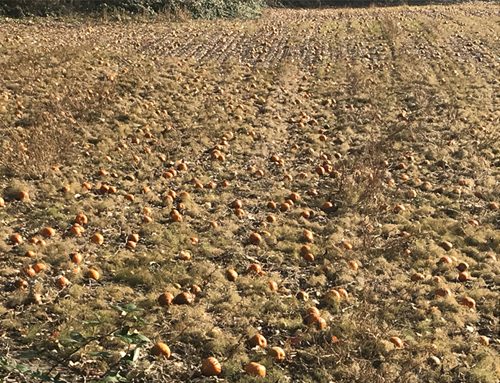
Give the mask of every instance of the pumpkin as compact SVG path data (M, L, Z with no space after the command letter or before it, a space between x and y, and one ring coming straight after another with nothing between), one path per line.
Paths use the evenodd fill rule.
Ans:
M41 262L38 262L33 265L33 270L37 273L41 273L39 272L43 271L47 269L47 266L45 264Z
M245 211L243 209L238 208L234 209L234 211L235 215L239 218L241 218L245 215Z
M182 292L175 296L174 300L173 298L173 303L177 305L187 305L193 303L194 299L194 295L192 293L188 292Z
M460 262L457 266L458 271L462 272L466 271L469 267L468 263L464 262Z
M104 243L104 239L103 235L99 233L95 233L91 238L91 241L96 244L98 245L102 245Z
M285 360L286 356L285 352L281 347L275 346L270 349L269 354L275 361L280 362Z
M280 210L281 212L285 212L289 210L290 210L291 206L289 203L285 202L284 202L280 204Z
M248 340L248 344L252 347L256 347L257 346L262 348L266 348L267 346L267 342L266 338L262 335L258 333L256 334Z
M96 281L100 279L100 274L96 269L92 269L92 268L87 271L87 277L90 279L96 280Z
M19 245L23 243L23 239L20 233L14 233L9 237L10 241L13 245Z
M313 323L317 330L323 330L327 328L327 323L325 319L321 317L320 317Z
M500 204L496 202L489 202L491 203L487 203L489 204L487 205L490 210L495 210L495 211L500 209Z
M354 271L357 271L359 267L359 265L357 261L355 260L350 260L348 263L350 269Z
M254 263L253 263L249 265L248 270L248 271L259 275L263 274L263 271L261 265Z
M321 206L321 209L325 211L328 211L332 209L334 205L333 204L332 202L328 201L324 202Z
M437 296L444 297L451 296L452 294L451 289L447 287L442 287L435 290L435 295Z
M16 198L17 200L25 202L25 201L29 201L30 199L29 193L26 191L22 190L18 192Z
M315 259L314 254L312 252L308 252L303 255L303 259L308 262L313 262Z
M307 242L313 242L314 240L314 236L312 231L305 229L303 232L303 239Z
M413 189L409 189L411 190L408 190L405 194L407 198L411 199L416 197L417 196L417 192Z
M271 279L268 283L269 289L270 291L274 292L278 291L279 286L278 286L277 282L276 282L272 280Z
M235 282L238 277L238 273L233 269L227 269L225 274L227 279L231 282Z
M79 224L75 223L75 224L71 226L69 230L71 234L72 234L77 237L81 237L85 231L85 229Z
M266 370L265 366L255 362L250 362L252 363L248 363L245 367L245 372L251 376L264 377L266 376Z
M476 307L476 303L474 299L466 296L465 296L460 300L460 304L472 309L475 309Z
M480 344L485 345L483 346L488 346L490 342L490 339L488 337L484 336L479 336L478 339Z
M26 280L22 279L17 279L14 284L17 289L24 289L28 287L28 282Z
M440 264L449 265L453 263L453 261L451 257L447 256L444 256L439 259L438 264Z
M411 281L415 282L425 280L425 276L421 273L415 273L410 277Z
M237 199L238 200L234 200L231 204L231 207L235 209L240 209L244 206L243 205L242 201Z
M168 306L172 304L174 299L174 295L169 292L165 292L161 294L160 295L157 299L158 302L160 306Z
M399 348L403 348L404 344L402 340L398 337L394 336L389 339L389 340L395 347Z
M175 209L173 209L170 214L170 216L173 222L182 222L183 220L183 218L181 214Z
M61 289L65 287L70 283L68 279L66 277L62 276L58 276L55 281L56 285Z
M345 300L349 299L348 298L348 293L345 288L340 288L337 290L340 295L341 298Z
M186 163L182 162L178 164L176 168L179 171L187 171L188 169L188 167Z
M333 289L331 289L325 294L324 299L327 303L332 304L336 304L341 301L341 296L339 292L337 290Z
M202 361L201 373L206 376L216 376L220 374L222 370L221 364L219 362L216 358L212 357L208 357Z
M179 254L179 259L187 261L187 260L191 260L192 256L190 252L186 250L181 250Z
M249 242L254 245L260 245L262 241L263 240L261 235L258 233L254 232L250 234L249 238Z
M351 250L353 249L353 245L349 242L347 240L343 240L341 243L343 248L346 250Z
M139 234L135 233L133 233L128 236L128 241L136 242L136 243L138 242L140 238Z
M70 261L76 264L80 264L83 260L83 258L81 254L76 252L69 254Z
M153 347L151 350L151 353L156 356L163 356L163 357L168 359L171 355L171 351L168 345L162 342L157 342Z
M458 274L458 279L460 282L464 282L470 279L470 276L468 272L467 271L463 271Z
M36 272L33 267L29 265L30 266L26 266L23 270L26 275L31 278L35 276L36 274Z
M267 207L270 209L274 209L273 210L277 208L277 206L276 202L272 201L270 201L267 203Z
M199 285L193 284L190 289L190 292L195 295L197 295L201 293L202 292L202 288Z
M453 248L453 244L451 242L447 241L442 241L444 242L441 242L440 246L446 251L448 251L452 249Z

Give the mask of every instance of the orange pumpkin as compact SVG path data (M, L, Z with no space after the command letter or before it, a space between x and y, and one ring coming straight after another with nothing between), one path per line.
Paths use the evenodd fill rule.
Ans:
M304 230L303 231L303 237L306 242L313 242L314 240L314 236L312 231L306 229Z
M466 296L465 296L460 300L460 304L465 306L471 309L475 309L476 307L476 303L474 299Z
M151 353L156 356L163 356L163 357L168 359L171 355L171 351L168 345L162 342L157 342L153 347L151 350Z
M235 282L238 277L238 273L233 269L227 269L225 274L227 279L231 282Z
M183 292L181 293L180 293L174 298L173 303L177 305L187 305L193 303L194 299L194 295L192 293L188 292Z
M394 336L389 339L389 340L395 347L399 348L403 348L404 344L402 340L398 337Z
M62 289L62 288L66 287L70 283L68 279L66 277L62 276L58 276L55 282L58 287Z
M96 280L96 281L100 279L100 274L96 269L92 269L92 268L87 271L87 277L90 279Z
M252 244L256 245L260 245L262 242L262 236L258 233L254 232L250 234L249 238L249 242Z
M76 264L80 264L83 260L82 254L75 252L69 255L71 261Z
M98 245L102 245L104 243L104 239L103 235L99 233L95 233L91 238L91 241L96 244Z
M43 271L47 269L47 267L44 263L40 262L38 262L33 265L33 268L36 273L41 273L39 272Z
M280 347L276 346L270 349L269 354L275 361L280 362L284 361L286 357L285 351Z
M182 222L183 220L183 218L181 214L175 209L173 209L170 214L170 216L173 222Z
M267 346L267 342L266 338L262 335L258 333L254 335L254 336L250 338L248 342L251 347L255 347L258 346L262 348L266 348Z
M248 271L259 275L263 274L262 266L256 263L253 263L249 265L248 270Z
M274 292L278 291L279 287L277 283L278 282L276 282L272 280L271 279L268 283L269 289L270 291Z
M210 357L203 360L202 363L201 371L203 375L208 376L216 376L220 374L222 370L222 369L221 365L217 359L213 357Z
M265 366L255 362L250 362L252 363L248 363L245 367L245 372L251 376L264 377L266 376L266 370Z
M157 299L159 305L164 306L168 306L172 304L174 299L174 295L169 292L163 292Z
M9 238L12 244L15 245L19 245L23 243L23 239L21 235L22 234L17 233L13 233Z

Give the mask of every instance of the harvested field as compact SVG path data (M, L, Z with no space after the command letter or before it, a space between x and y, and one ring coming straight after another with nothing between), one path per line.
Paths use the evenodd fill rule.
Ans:
M70 19L0 19L0 377L5 382L390 382L497 383L499 378L500 120L500 11L496 4L472 3L463 5L355 9L267 10L259 20L167 22L163 19L116 22ZM206 357L216 357L223 369L217 376L208 376ZM250 362L266 366L266 377L251 376L259 371Z

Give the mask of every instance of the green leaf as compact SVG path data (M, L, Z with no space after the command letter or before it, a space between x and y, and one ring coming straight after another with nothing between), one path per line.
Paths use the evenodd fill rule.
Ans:
M130 303L131 304L127 304L123 307L124 311L128 312L141 311L141 309L137 308L138 307L134 304Z
M121 334L117 335L118 337L124 341L129 344L142 344L151 342L151 340L145 336L141 334L137 333L133 333L131 334L123 335Z
M70 339L77 342L84 342L86 339L83 335L78 332L71 332L69 335Z
M29 371L30 371L30 369L27 365L21 364L17 364L15 367L17 370L23 373L25 373Z
M138 311L143 311L143 309L138 308L135 304L131 303L130 303L123 306L119 305L117 305L111 306L115 309L121 312L125 312L126 314Z
M148 343L152 341L147 337L142 334L138 333L140 334L135 334L137 338L138 339L142 342L144 343Z

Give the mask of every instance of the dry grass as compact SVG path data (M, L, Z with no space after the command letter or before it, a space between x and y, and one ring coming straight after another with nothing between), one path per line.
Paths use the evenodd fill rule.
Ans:
M269 10L260 20L173 23L134 21L125 24L69 20L1 21L0 40L1 95L0 100L0 189L6 202L0 209L0 376L7 382L68 381L209 382L200 372L202 357L215 356L223 365L222 382L255 382L241 367L250 360L266 365L268 382L496 382L500 374L498 360L499 171L497 48L499 9L485 3L454 6L381 9L299 11ZM156 298L165 290L174 294L191 289L194 284L202 288L192 305L160 307ZM260 331L271 346L280 345L288 355L283 363L274 363L266 350L251 349L245 340ZM328 326L320 331L303 323L304 312L317 305ZM160 339L169 344L173 357L163 361L149 354L153 342ZM89 219L81 238L68 234L76 215L82 211ZM314 233L313 261L303 260L304 228ZM268 207L268 201L283 202L294 191L302 197L285 211ZM56 229L56 235L39 245L30 242L46 225ZM22 269L41 260L48 268L30 279ZM333 288L345 288L350 298L337 302L328 292ZM84 261L77 272L68 258L71 252L81 252ZM457 266L466 261L470 280L459 282ZM166 171L184 162L188 169L166 179ZM248 242L251 232L259 232L264 240L258 247ZM135 250L126 247L130 233L141 235ZM225 278L226 268L234 268L240 275L234 283ZM238 217L231 205L236 198L242 201L244 213ZM54 279L63 274L72 282L60 290ZM263 276L246 271L251 262L262 265ZM100 247L89 240L96 231L106 239ZM13 246L9 236L20 232L25 243ZM460 304L464 295L475 300L474 310ZM211 159L214 147L225 155L224 162ZM180 210L183 222L172 222L171 209ZM101 273L99 282L87 278L89 268ZM397 349L389 338L399 336L405 345ZM116 186L116 193L102 193L101 185ZM144 222L144 208L149 208L152 222ZM164 198L170 190L178 194L172 202ZM20 191L27 191L30 199L19 202ZM270 279L278 283L278 291L269 290ZM296 295L301 291L309 294L304 301ZM453 264L439 262L446 255ZM450 296L438 296L449 287ZM424 280L411 280L419 272ZM17 288L20 278L28 284Z

